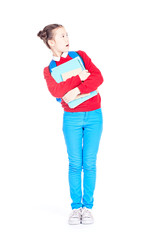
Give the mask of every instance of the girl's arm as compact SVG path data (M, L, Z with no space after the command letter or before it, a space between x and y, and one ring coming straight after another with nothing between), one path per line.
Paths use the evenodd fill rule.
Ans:
M67 103L68 103L76 98L79 93L80 95L80 89L79 91L78 87L75 88L71 90L67 93L64 95L62 99Z
M58 83L57 83L51 75L49 69L49 67L45 67L43 73L44 73L44 77L47 83L47 86L50 92L54 97L61 98L69 91L76 87L80 84L81 84L81 80L79 76L80 75L77 75L67 79L68 80Z
M81 94L88 93L89 93L95 90L102 84L104 80L102 75L100 71L92 62L88 55L83 51L79 50L80 51L77 51L82 58L84 62L85 66L85 67L89 72L90 74L88 78L78 86L77 86L79 89Z

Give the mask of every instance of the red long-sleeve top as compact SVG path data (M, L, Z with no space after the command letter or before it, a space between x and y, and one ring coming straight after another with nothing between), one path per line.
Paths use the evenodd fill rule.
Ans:
M83 51L80 50L76 52L81 56L83 60L85 65L85 69L87 69L88 70L90 74L88 78L83 82L81 80L79 76L79 75L69 78L65 81L58 83L53 78L50 73L49 66L45 67L43 73L44 73L44 77L46 81L48 89L53 96L57 98L62 98L66 93L74 88L78 87L80 91L80 93L84 94L85 93L89 93L97 89L103 82L104 81L102 75L100 71L92 62L88 55ZM61 104L64 109L64 111L71 112L79 112L90 111L95 110L101 107L101 98L99 92L97 95L87 100L76 107L74 108L70 108L66 102L62 99ZM61 56L59 61L56 61L56 65L58 66L72 59L68 54L66 58Z

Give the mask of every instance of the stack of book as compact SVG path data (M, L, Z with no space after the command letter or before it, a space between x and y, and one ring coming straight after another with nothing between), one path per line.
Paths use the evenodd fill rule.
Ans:
M65 81L69 78L76 75L80 74L81 71L85 70L85 68L79 56L65 63L53 68L51 71L51 74L54 79L57 83L59 83L63 81ZM68 103L68 104L70 108L74 108L85 101L97 95L98 91L98 89L87 94L78 94L76 98Z

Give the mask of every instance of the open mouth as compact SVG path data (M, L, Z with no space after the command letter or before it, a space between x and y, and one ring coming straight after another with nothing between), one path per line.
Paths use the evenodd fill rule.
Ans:
M69 44L67 44L66 47L69 47Z

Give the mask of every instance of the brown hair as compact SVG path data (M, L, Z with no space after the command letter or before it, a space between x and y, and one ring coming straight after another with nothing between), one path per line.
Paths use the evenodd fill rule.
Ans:
M63 27L63 25L59 24L52 24L45 26L43 30L38 32L37 36L40 37L50 50L50 47L48 43L48 39L49 40L53 39L53 35L54 35L52 30L56 29L60 27Z

